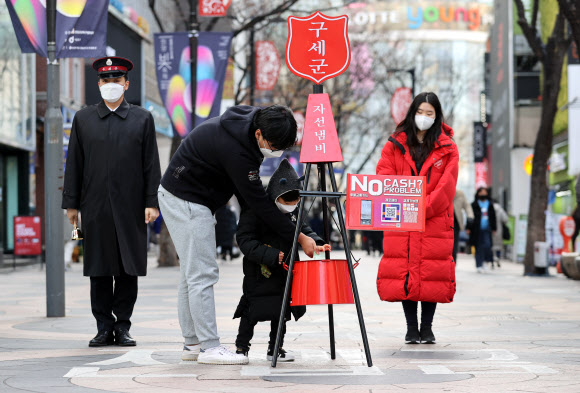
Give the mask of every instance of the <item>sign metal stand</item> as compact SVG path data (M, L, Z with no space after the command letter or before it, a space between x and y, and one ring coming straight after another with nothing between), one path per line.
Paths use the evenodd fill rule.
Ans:
M296 259L298 247L298 238L300 234L303 221L305 217L304 210L307 197L322 197L323 214L323 223L325 240L329 242L330 234L330 222L328 214L328 198L334 199L336 206L338 219L348 266L348 270L361 333L368 367L372 367L372 360L357 286L356 282L346 226L340 199L346 195L338 191L335 175L332 162L317 163L319 178L319 191L307 191L312 167L312 163L308 162L305 171L304 189L300 193L302 199L298 212L298 216L289 265L278 328L273 354L271 366L276 367L285 316L289 304L294 264ZM329 304L328 309L331 359L336 359L333 304ZM327 169L332 188L331 192L326 191L326 173ZM313 94L322 94L323 90L322 85L314 85ZM330 260L330 251L325 251L325 258Z

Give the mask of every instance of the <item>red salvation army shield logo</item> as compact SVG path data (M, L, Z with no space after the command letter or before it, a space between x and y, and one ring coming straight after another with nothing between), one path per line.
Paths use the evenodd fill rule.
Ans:
M288 27L289 31L286 48L286 62L289 69L296 75L319 84L328 79L338 76L348 68L351 56L350 45L348 37L348 16L329 17L317 11L312 15L303 18L292 16L288 17Z

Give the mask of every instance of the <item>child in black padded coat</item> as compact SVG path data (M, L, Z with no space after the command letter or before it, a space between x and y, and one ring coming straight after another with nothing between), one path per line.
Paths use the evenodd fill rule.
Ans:
M239 246L244 255L243 264L244 277L243 286L243 295L233 318L241 318L238 335L236 341L237 353L248 355L255 325L261 321L271 321L270 339L267 355L268 360L272 359L287 274L283 264L291 250L292 243L286 241L268 227L248 208L244 208L241 214L236 235ZM302 187L300 179L288 160L284 159L271 177L267 189L267 193L289 220L296 224L296 207L300 200L299 191ZM317 252L322 252L328 245L309 227L303 224L301 232L314 239L318 245ZM305 306L287 307L285 320L289 320L291 312L297 321L306 311ZM295 357L282 349L283 336L279 351L278 361L293 361ZM284 325L283 334L286 330Z

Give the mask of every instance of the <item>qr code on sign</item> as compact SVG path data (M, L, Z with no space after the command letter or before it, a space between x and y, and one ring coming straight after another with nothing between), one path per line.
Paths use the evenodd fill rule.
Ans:
M383 222L400 222L400 218L401 206L399 203L382 203L381 220Z
M404 211L404 222L409 223L413 223L413 224L417 223L418 219L418 212L410 211Z

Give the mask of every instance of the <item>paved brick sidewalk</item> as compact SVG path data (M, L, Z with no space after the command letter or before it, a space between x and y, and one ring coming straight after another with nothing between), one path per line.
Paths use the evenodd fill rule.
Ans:
M472 257L462 256L457 267L458 291L455 303L438 306L434 326L437 345L405 345L403 338L406 329L401 305L381 302L376 295L375 281L378 258L364 257L356 271L374 364L372 368L366 366L354 305L335 306L337 360L329 360L327 310L325 306L310 306L303 320L289 323L285 347L298 357L294 363L281 363L273 370L266 358L269 324L258 324L248 366L209 366L180 362L181 339L176 310L177 268L155 268L153 259L148 277L141 279L139 298L133 320L132 334L138 341L138 346L129 350L111 346L103 349L88 348L87 343L96 331L90 310L88 278L82 277L81 267L76 265L66 273L67 318L45 319L45 272L33 266L0 275L0 392L186 392L388 392L580 392L580 284L560 276L538 278L522 277L522 266L505 262L502 267L484 274L476 274ZM216 289L218 324L223 343L233 345L239 320L231 320L241 292L241 260L220 263L220 281Z

